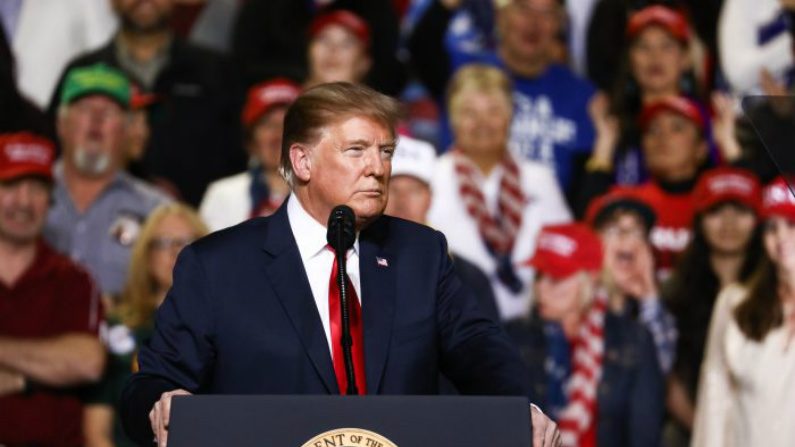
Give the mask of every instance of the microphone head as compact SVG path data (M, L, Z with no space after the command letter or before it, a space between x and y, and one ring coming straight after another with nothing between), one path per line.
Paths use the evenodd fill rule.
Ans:
M327 228L327 241L331 247L337 251L346 251L353 246L355 239L355 215L352 209L346 205L337 205L331 212L329 216Z

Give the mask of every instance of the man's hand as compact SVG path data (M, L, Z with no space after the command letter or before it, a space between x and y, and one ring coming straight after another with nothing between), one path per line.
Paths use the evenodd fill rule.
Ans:
M24 390L25 386L25 379L23 375L14 371L2 368L0 368L0 396L4 396L18 393Z
M780 5L785 9L792 11L795 10L795 0L779 0Z
M633 266L628 272L623 269L618 271L616 282L623 291L633 297L641 300L658 296L658 292L655 275L654 260L653 250L650 244L643 243L637 247L636 252L634 256L635 260Z
M614 153L620 137L620 127L619 120L610 112L610 101L608 96L603 92L597 92L588 103L588 112L596 132L597 137L594 145L594 149L591 157L599 161L608 165L612 165Z
M561 447L561 437L556 423L555 423L535 406L531 406L531 421L533 433L533 447Z
M629 246L625 245L620 247L614 244L606 244L606 269L612 273L612 279L618 290L622 293L641 300L659 295L655 275L655 269L653 249L649 243L642 241L638 241Z
M771 97L768 101L774 113L781 117L789 117L792 113L792 102L789 98L789 92L787 86L775 78L767 69L763 68L760 72L760 85L762 90L765 95ZM789 0L794 4L795 0Z
M728 162L733 162L739 159L742 155L742 149L736 137L736 121L737 117L735 100L726 93L714 92L711 97L712 108L715 112L712 124L713 130L713 137L719 148L724 158Z
M169 424L171 401L172 397L178 395L191 395L191 393L182 389L178 389L163 393L159 401L155 403L149 414L149 418L152 430L155 435L158 447L165 447L167 444L167 440Z
M38 339L28 338L0 337L0 368L18 372L34 382L53 387L59 388L98 381L102 377L106 359L105 349L97 337L83 333L67 333L58 336Z

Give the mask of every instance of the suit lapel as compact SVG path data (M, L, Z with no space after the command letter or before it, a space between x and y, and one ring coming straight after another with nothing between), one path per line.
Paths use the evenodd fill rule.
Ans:
M387 228L384 219L380 219L360 234L360 271L362 295L362 312L364 328L365 362L368 394L378 394L381 380L387 357L393 324L396 292L396 271L397 257L383 248L387 233Z
M330 394L339 394L327 341L302 261L288 220L285 202L271 218L263 249L269 255L265 265L265 270L271 285L290 319L314 367Z

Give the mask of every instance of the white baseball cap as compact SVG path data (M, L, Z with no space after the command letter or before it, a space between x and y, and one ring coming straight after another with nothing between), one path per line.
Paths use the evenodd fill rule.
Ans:
M433 146L427 142L406 136L400 135L397 146L392 159L392 167L391 176L394 177L403 175L415 177L430 186L434 173L437 155Z

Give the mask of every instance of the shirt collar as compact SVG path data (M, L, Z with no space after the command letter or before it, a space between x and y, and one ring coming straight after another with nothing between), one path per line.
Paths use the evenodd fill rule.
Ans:
M287 208L288 219L301 256L302 260L310 259L324 250L327 244L327 228L316 220L308 213L295 195L291 193L288 199ZM358 255L359 247L359 233L357 232L352 251Z
M134 189L134 178L124 170L119 170L114 176L113 178L106 188L106 190L118 187L125 189ZM53 175L56 185L64 185L64 163L63 159L58 159L53 166Z
M54 252L41 237L36 241L36 252L33 260L26 270L18 277L15 283L10 286L0 282L0 288L4 288L7 290L14 290L29 283L44 279L51 276L51 271L55 268L57 259Z

